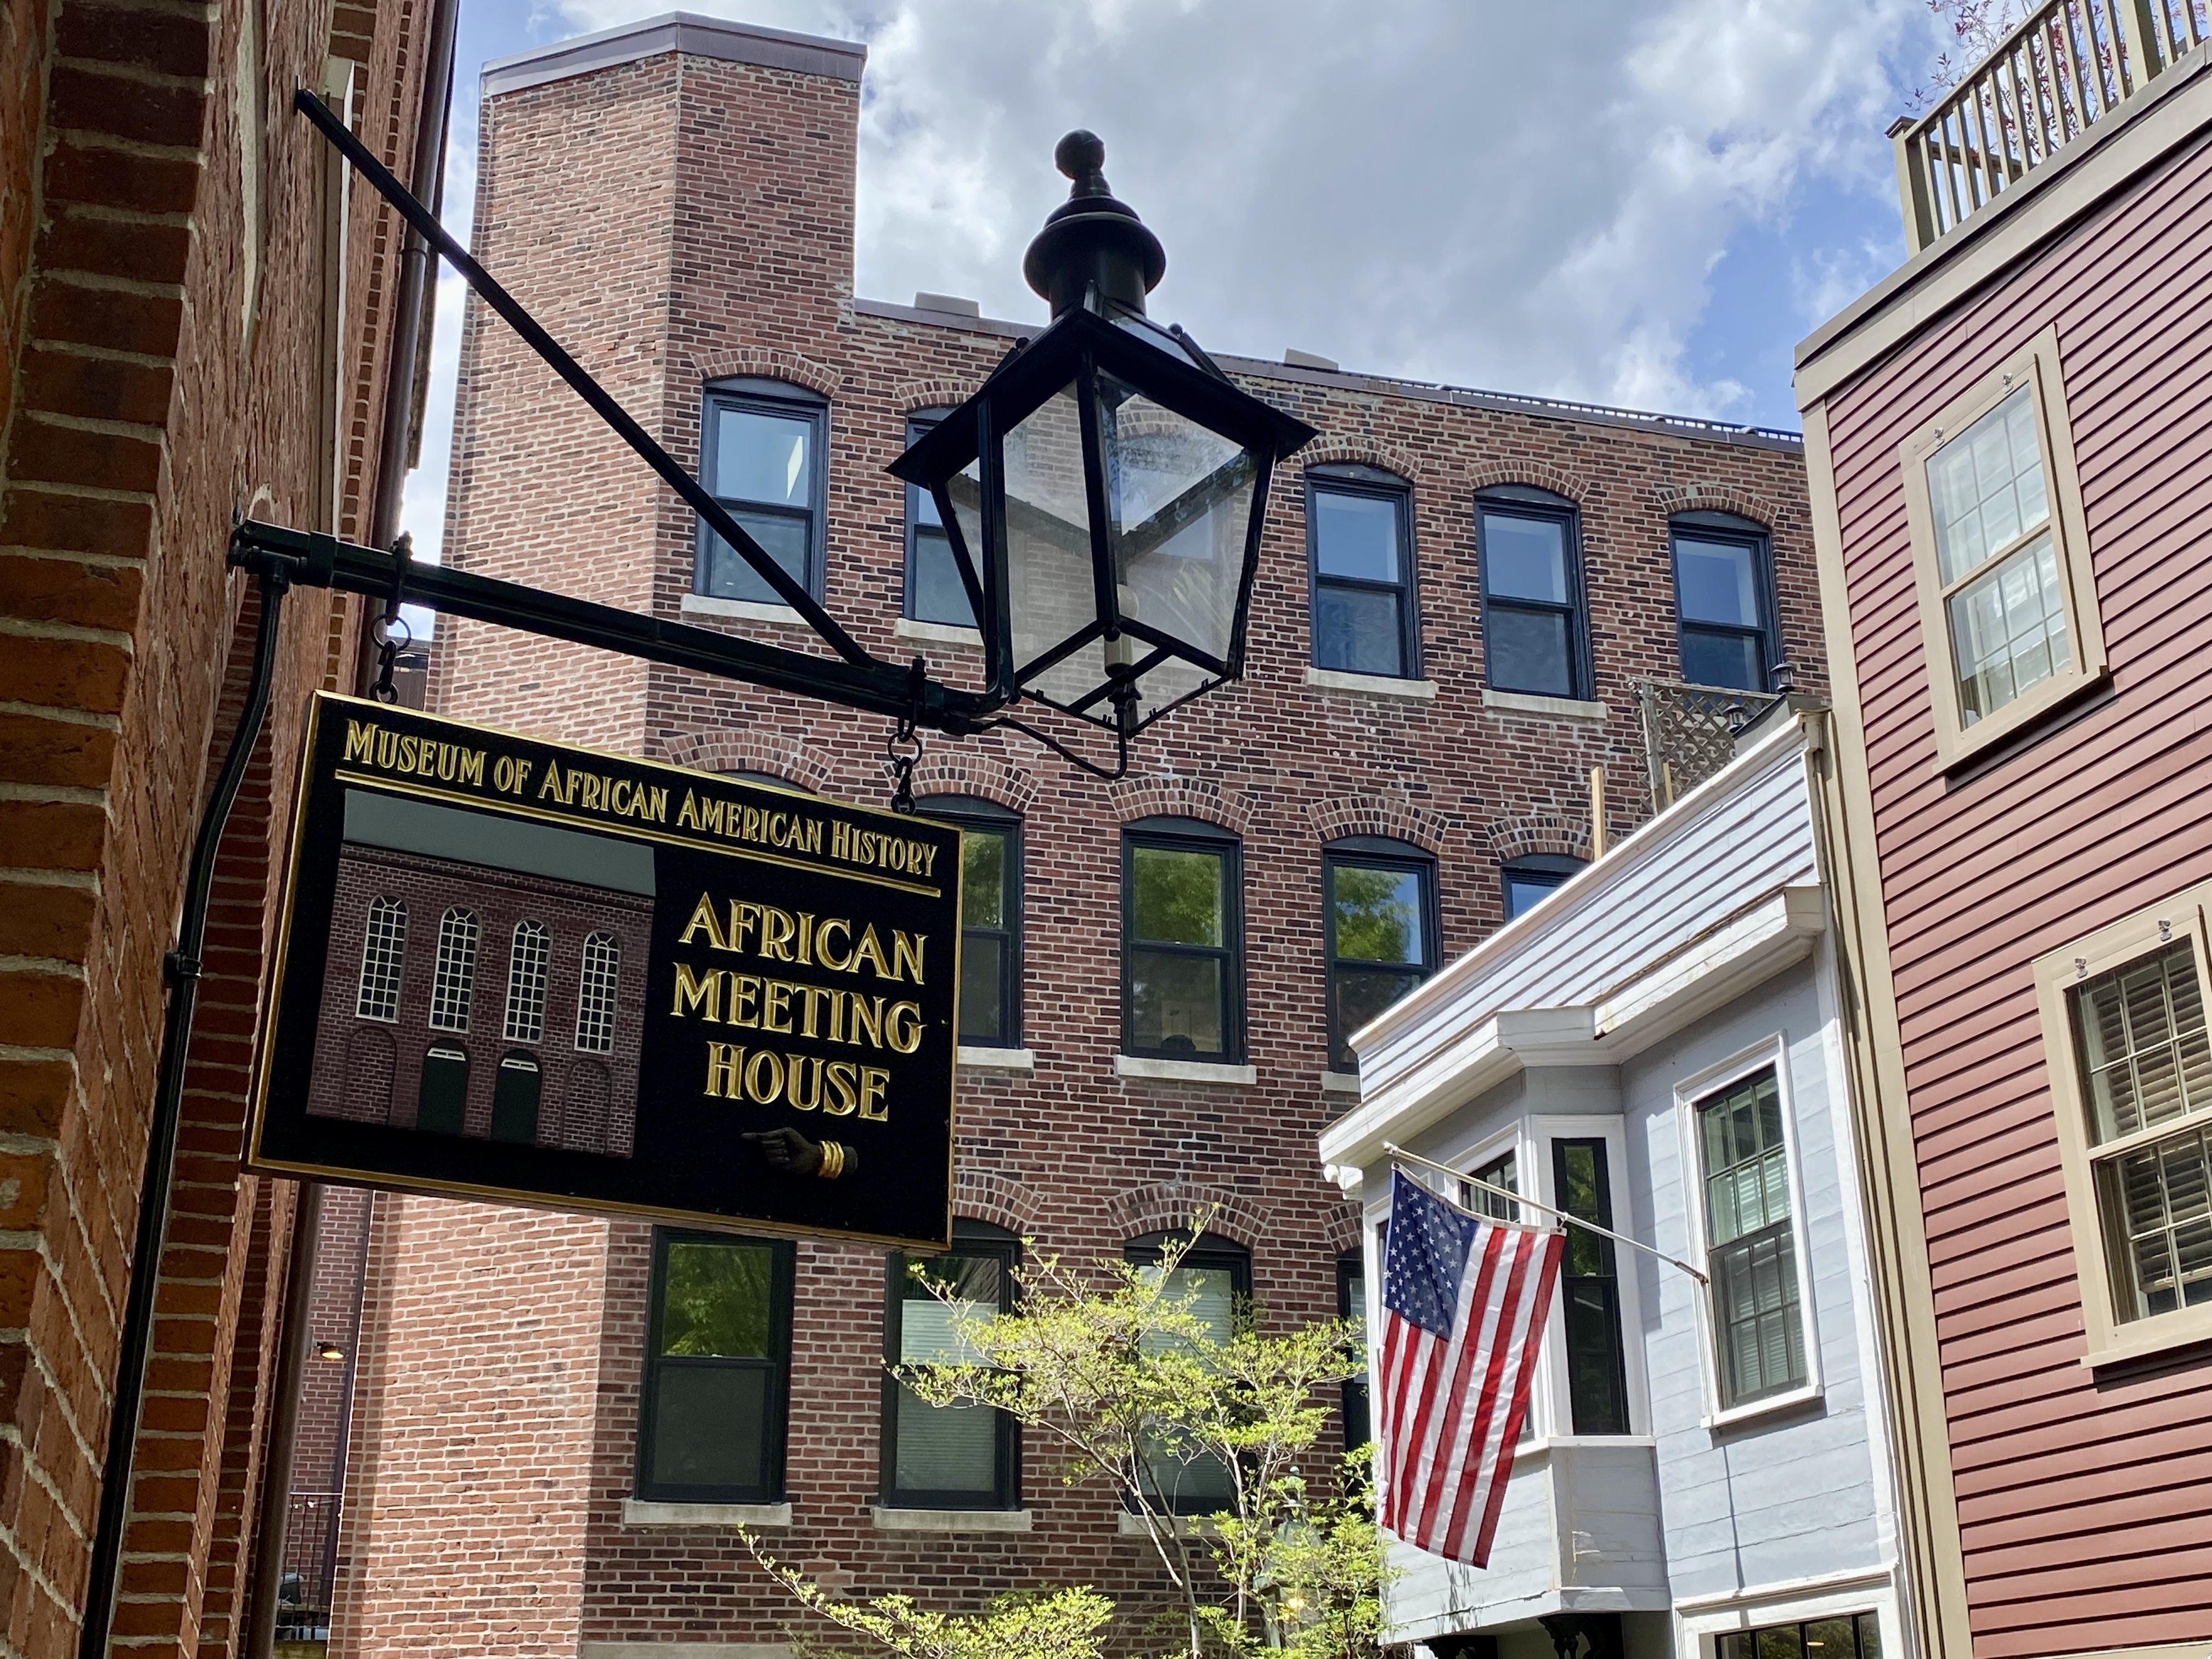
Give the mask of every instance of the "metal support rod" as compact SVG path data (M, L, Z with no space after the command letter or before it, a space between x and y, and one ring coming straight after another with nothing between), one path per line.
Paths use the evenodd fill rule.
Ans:
M1624 1234L1576 1217L1570 1212L1488 1182L1420 1156L1386 1141L1382 1148L1394 1158L1443 1174L1461 1183L1549 1214L1574 1227L1634 1249L1683 1271L1703 1285L1711 1285L1708 1275L1691 1265Z
M106 1659L130 1502L135 1449L171 1193L187 1060L202 973L201 958L215 868L223 831L264 720L270 696L283 598L290 582L289 566L278 559L248 560L234 548L233 563L251 563L258 579L260 605L251 674L243 706L200 821L188 868L176 946L164 963L170 987L119 1346L114 1394L78 1651L81 1659Z
M295 94L295 107L307 117L424 240L461 274L471 288L545 362L789 605L847 661L856 665L875 665L876 660L814 599L805 586L778 564L708 492L659 445L445 229L433 213L398 180L314 94L302 87Z
M869 658L864 665L843 662L437 565L410 565L405 582L408 600L446 613L834 702L903 720L917 708L910 668ZM382 597L390 592L394 574L392 553L343 542L330 536L248 520L234 534L236 544L289 559L295 583ZM958 735L979 732L1000 703L988 696L924 680L916 723Z

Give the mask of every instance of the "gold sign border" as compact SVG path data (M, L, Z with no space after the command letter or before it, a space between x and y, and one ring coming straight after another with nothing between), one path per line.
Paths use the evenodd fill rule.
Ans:
M262 1151L273 1048L291 948L298 869L304 847L306 812L314 779L313 761L325 708L349 707L386 713L389 704L318 689L312 696L303 729L275 954L258 1024L251 1130L240 1166L253 1171L320 1179L337 1184L404 1194L416 1192L474 1198L503 1206L667 1222L735 1234L941 1250L951 1246L957 1176L958 1007L964 908L965 858L955 857L954 1005L947 1094L947 1155L944 1237L915 1238L838 1229L822 1231L785 1223L549 1194L525 1200L513 1188L422 1177L374 1178L362 1171L268 1158ZM661 842L712 854L738 857L939 898L944 889L612 824L562 817L555 820L574 830ZM725 775L410 709L406 717L467 732L488 734L600 758L680 778L696 778L729 787ZM540 810L333 769L333 778L402 793L427 794L489 811L553 819ZM868 818L905 825L906 816L747 782L738 787L781 793Z

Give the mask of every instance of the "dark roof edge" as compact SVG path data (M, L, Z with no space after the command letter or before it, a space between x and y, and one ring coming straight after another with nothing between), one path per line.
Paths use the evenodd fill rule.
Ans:
M681 12L672 12L489 61L482 66L482 95L497 95L671 52L793 70L851 82L860 81L867 49L862 45Z
M1242 375L1504 412L1659 432L1697 441L1739 444L1763 449L1802 453L1802 433L1557 399L1453 386L1395 377L1322 370L1212 352L1213 361L1227 370ZM1046 325L969 317L857 298L849 303L858 314L991 335L1010 340L1037 334Z

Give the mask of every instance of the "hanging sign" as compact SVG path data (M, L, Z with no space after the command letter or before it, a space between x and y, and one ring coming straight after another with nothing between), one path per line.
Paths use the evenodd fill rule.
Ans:
M941 1247L949 1242L961 858L956 828L324 694L312 706L246 1165L252 1169L401 1189L766 1231Z

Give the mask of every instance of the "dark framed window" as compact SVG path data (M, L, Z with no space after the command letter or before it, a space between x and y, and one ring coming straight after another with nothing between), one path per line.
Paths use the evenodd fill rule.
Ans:
M1190 1297L1190 1311L1206 1325L1213 1340L1224 1340L1234 1331L1239 1311L1252 1297L1250 1254L1243 1246L1216 1234L1202 1233L1181 1256L1168 1284L1170 1295ZM1220 1460L1208 1454L1178 1458L1169 1448L1147 1445L1152 1480L1149 1488L1173 1514L1212 1514L1225 1507L1233 1493L1231 1474ZM1167 1243L1189 1237L1186 1232L1145 1234L1124 1246L1124 1258L1133 1263L1157 1267Z
M650 1285L648 1323L641 1396L635 1490L641 1498L678 1502L763 1503L782 1498L794 1248L790 1243L655 1229Z
M1005 1413L978 1407L933 1407L887 1373L883 1391L881 1494L886 1506L927 1509L1018 1509L1019 1425ZM953 1310L908 1271L917 1261L930 1282L948 1285L959 1304L979 1315L1006 1311L1012 1304L1012 1270L1019 1262L1020 1241L1011 1233L986 1224L956 1220L951 1250L939 1256L915 1258L894 1251L888 1255L884 1340L886 1361L896 1364L964 1364L976 1356L955 1332Z
M1349 465L1309 469L1305 474L1312 662L1317 668L1396 678L1418 678L1419 671L1410 488L1404 481L1378 469Z
M1781 1098L1776 1072L1771 1066L1695 1103L1701 1150L1722 1406L1726 1408L1800 1387L1808 1380Z
M1462 1207L1509 1224L1518 1224L1522 1206L1512 1199L1462 1182L1460 1196ZM1517 1194L1519 1184L1516 1152L1510 1151L1491 1159L1471 1172L1473 1180L1508 1193Z
M745 380L710 384L705 391L702 422L702 483L777 562L818 599L823 592L828 411L827 401L804 388L776 381ZM771 604L782 602L767 581L702 522L700 526L695 589L701 595Z
M1345 1448L1350 1451L1369 1443L1371 1438L1370 1380L1365 1361L1366 1314L1364 1253L1355 1250L1340 1254L1337 1263L1339 1316L1355 1324L1362 1344L1363 1364L1359 1373L1346 1381L1342 1388L1342 1407Z
M1567 500L1530 487L1507 486L1483 491L1476 498L1477 538L1480 572L1486 684L1494 690L1585 700L1591 695L1577 510Z
M973 796L927 797L917 805L923 814L957 824L962 832L963 876L958 1042L963 1045L1013 1048L1021 1046L1023 854L1022 823L1018 815L994 802Z
M1680 515L1670 524L1682 677L1687 683L1763 693L1771 690L1771 669L1779 659L1769 540L1765 531L1751 521L1717 513Z
M902 615L914 621L969 627L976 626L973 605L962 578L933 494L910 483L905 485L905 573ZM939 424L944 410L910 415L905 428L908 446Z
M1715 1637L1714 1659L1882 1659L1878 1615L1869 1612L1722 1633Z
M1241 863L1239 842L1231 833L1194 818L1153 818L1128 826L1123 839L1122 969L1123 1052L1129 1055L1233 1063L1242 1060L1243 1047Z
M1531 854L1508 861L1501 868L1504 915L1508 922L1527 911L1553 890L1564 884L1585 866L1585 861L1566 855Z
M1436 969L1437 922L1434 861L1416 847L1379 838L1358 837L1331 842L1323 852L1324 920L1330 1065L1337 1072L1355 1072L1358 1060L1348 1044L1348 1036L1427 978Z
M1631 1432L1615 1247L1611 1240L1568 1223L1559 1288L1564 1319L1573 1433L1579 1435L1618 1435ZM1552 1142L1556 1201L1569 1215L1608 1229L1613 1228L1607 1151L1604 1140L1558 1139Z

